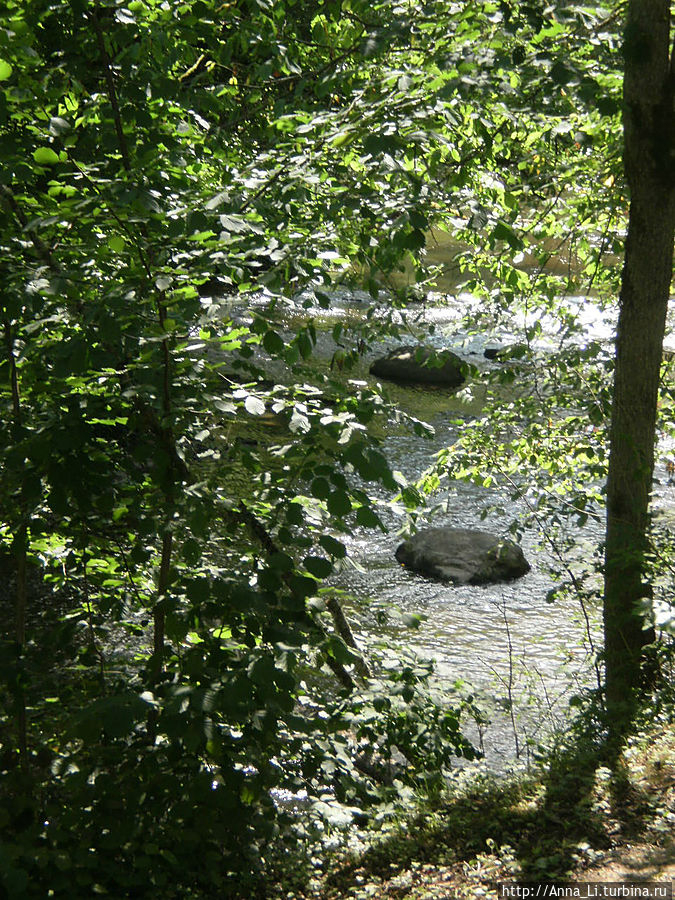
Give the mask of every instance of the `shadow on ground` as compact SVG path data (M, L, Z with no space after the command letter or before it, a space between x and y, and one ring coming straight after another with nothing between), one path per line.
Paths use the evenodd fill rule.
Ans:
M668 845L668 832L675 824L675 727L664 723L660 736L644 736L614 755L582 738L554 757L543 772L521 780L508 782L482 774L468 780L457 792L359 856L334 869L324 881L322 897L373 897L442 898L483 894L496 881L580 880L583 872L639 844L644 846L645 871L657 871L657 863L667 866L673 844ZM358 885L370 885L370 892L359 893Z

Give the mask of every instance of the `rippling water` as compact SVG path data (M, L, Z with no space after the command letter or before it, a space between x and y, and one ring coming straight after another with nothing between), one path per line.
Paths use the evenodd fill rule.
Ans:
M451 686L461 679L488 713L491 722L483 734L469 727L469 737L483 741L488 764L500 768L514 760L517 746L523 759L528 751L564 720L570 697L584 687L595 687L596 679L591 650L601 644L600 609L582 610L577 600L569 598L548 603L545 596L556 583L549 573L552 561L539 533L525 532L522 543L533 570L512 583L488 586L450 586L407 571L393 557L406 519L392 511L386 516L389 534L363 532L346 539L350 556L358 566L345 565L339 576L339 585L353 595L351 612L361 624L363 642L377 637L381 629L435 662L439 684ZM432 462L436 453L456 440L456 425L447 424L459 415L476 415L480 409L480 393L462 402L451 392L388 385L388 391L401 408L430 422L436 431L432 440L398 432L385 438L385 449L391 466L415 481ZM438 347L449 347L480 368L492 365L483 359L483 348L518 341L524 321L513 321L513 328L484 336L461 330L461 318L477 300L469 295L459 295L451 305L416 306L408 316L423 331L432 323L437 331L425 339ZM446 509L432 524L484 529L501 533L522 510L506 496L466 483L452 483ZM581 329L576 340L607 342L613 338L615 311L603 311L584 298L568 298L566 302L578 308ZM359 318L370 301L348 293L336 295L330 310L315 315L318 322ZM382 609L422 615L422 623L416 631L405 627L395 617L384 627L375 612ZM597 524L575 529L575 539L586 544L587 559L602 538L602 526ZM543 349L557 343L559 322L541 317L542 331L538 346ZM335 349L329 335L319 330L317 356L326 360ZM502 507L504 514L481 520L481 510L490 501ZM357 377L368 377L365 366Z
M351 612L360 622L364 642L377 637L382 630L434 662L439 683L449 688L461 679L491 720L482 738L488 764L500 768L514 759L517 745L521 756L526 758L528 741L535 745L563 721L572 694L595 683L587 621L576 599L546 603L546 595L555 584L549 572L552 561L538 533L525 533L522 544L533 568L529 574L511 583L488 586L449 586L403 569L393 555L402 538L396 534L406 525L403 513L388 512L385 518L389 534L363 532L346 539L350 556L358 566L345 566L339 577L340 586L354 596ZM385 438L385 449L392 468L400 470L410 482L420 477L439 450L454 443L458 428L449 421L481 412L481 390L462 398L450 391L387 384L386 391L402 409L432 423L436 435L430 440L397 431ZM408 316L422 332L430 323L437 327L433 336L424 338L438 347L449 347L480 368L492 366L483 357L484 348L519 340L518 327L484 336L462 330L461 319L477 298L463 294L452 304L415 307ZM460 482L450 486L446 512L435 517L432 524L483 529L502 533L523 509L495 491ZM578 302L582 315L585 340L608 340L613 328L612 316ZM369 301L347 294L337 297L324 318L328 320L359 318ZM376 614L382 609L422 615L422 623L416 631L405 627L398 616L384 626ZM600 643L600 610L588 609L591 639L596 646ZM318 333L317 357L328 357L334 348L328 334ZM593 547L601 538L600 529L589 526L575 534ZM540 348L555 343L554 322L545 322ZM490 503L503 507L503 515L481 519L481 510ZM468 729L474 741L482 739L476 728ZM358 377L368 377L365 365Z
M483 739L488 762L499 767L516 755L515 728L522 757L529 737L535 744L562 721L570 696L583 686L593 686L594 673L590 656L586 620L577 602L569 599L548 603L545 598L554 583L548 572L551 558L539 545L540 534L525 533L522 544L533 568L529 574L509 583L485 586L451 586L408 571L395 561L394 551L402 539L395 534L405 521L392 515L387 520L390 534L359 534L348 540L350 555L360 564L358 569L346 567L341 576L341 585L359 599L359 606L418 614L424 618L418 630L394 626L391 633L424 656L434 659L440 683L450 687L458 678L466 682L492 720ZM455 483L450 486L449 511L434 518L433 525L485 529L499 533L521 510L506 497L466 483ZM414 436L394 436L385 442L390 462L412 480L430 464L436 451L452 441L452 433L437 422L436 438L429 442ZM506 518L492 517L481 521L480 512L487 502L499 500ZM589 609L593 641L599 642L599 610ZM365 627L376 630L375 618L365 615ZM509 713L509 678L515 723ZM591 541L597 536L589 533L585 536ZM470 736L479 739L476 728Z

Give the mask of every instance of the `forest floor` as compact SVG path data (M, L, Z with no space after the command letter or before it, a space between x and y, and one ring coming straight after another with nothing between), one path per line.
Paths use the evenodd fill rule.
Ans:
M520 882L675 882L675 725L662 721L630 741L612 769L599 766L588 751L569 751L538 775L509 780L486 775L470 778L454 793L356 855L334 860L324 873L313 880L309 889L286 890L277 896L292 900L449 900L453 898L499 898L497 884Z

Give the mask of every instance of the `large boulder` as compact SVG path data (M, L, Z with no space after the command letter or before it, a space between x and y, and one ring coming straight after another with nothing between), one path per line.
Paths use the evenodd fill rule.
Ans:
M402 383L427 384L456 387L466 381L463 372L464 364L457 355L448 350L436 351L423 345L417 346L407 345L394 349L385 356L374 361L370 368L371 374L386 379Z
M522 576L530 570L530 565L526 559L520 546L512 541L484 531L444 527L423 529L396 549L396 559L404 565L420 573L456 584L470 584L475 585L505 581Z

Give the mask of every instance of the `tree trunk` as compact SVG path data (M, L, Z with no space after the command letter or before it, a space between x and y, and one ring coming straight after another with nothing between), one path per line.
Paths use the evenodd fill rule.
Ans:
M670 61L670 0L629 0L624 45L624 165L630 192L630 212L620 301L607 490L607 516L604 607L606 705L610 730L619 737L630 722L640 671L641 650L645 642L644 620L639 601L651 592L645 582L645 558L649 543L649 505L653 474L658 389L666 314L673 271L673 239L675 224L674 60Z

